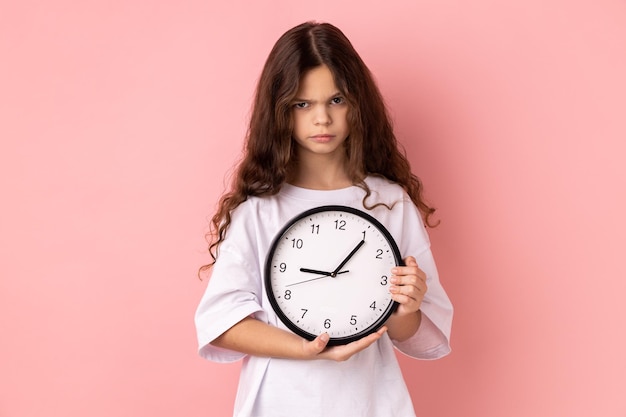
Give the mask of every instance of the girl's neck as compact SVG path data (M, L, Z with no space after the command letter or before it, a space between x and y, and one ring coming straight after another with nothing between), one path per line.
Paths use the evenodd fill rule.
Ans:
M339 164L328 164L328 161L324 162L320 161L304 161L300 160L293 165L288 175L287 181L289 184L303 188L318 190L332 190L346 188L354 184L348 175L343 163Z

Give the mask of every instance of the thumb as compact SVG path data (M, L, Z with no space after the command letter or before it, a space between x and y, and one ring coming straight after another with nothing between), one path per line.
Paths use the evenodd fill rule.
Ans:
M323 351L325 349L330 338L328 334L329 333L324 333L320 335L314 340L315 349L319 352Z
M311 341L307 341L306 339L302 339L303 347L305 358L314 358L318 355L325 349L330 338L327 333L323 333Z
M413 256L409 256L404 259L406 267L407 266L418 266L416 259Z

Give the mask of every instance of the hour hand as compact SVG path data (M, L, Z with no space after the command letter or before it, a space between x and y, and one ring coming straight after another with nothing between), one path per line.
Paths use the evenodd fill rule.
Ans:
M322 271L313 269L304 268L300 268L301 273L302 272L316 274L320 275L331 276L331 272Z
M311 274L321 275L321 276L293 283L286 285L286 287L288 287L305 283L318 280L323 279L327 277L334 277L338 274L335 274L328 272L305 268L300 268L300 272L313 273ZM346 270L338 273L339 274L341 274L349 272L350 271Z
M306 268L300 268L301 273L302 272L316 274L326 276L333 276L333 273L329 272ZM343 271L341 271L336 273L335 275L350 272L347 270Z

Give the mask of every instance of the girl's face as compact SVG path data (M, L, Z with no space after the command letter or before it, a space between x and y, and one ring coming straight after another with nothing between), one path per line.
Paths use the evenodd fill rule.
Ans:
M325 155L343 158L345 154L343 144L349 133L349 128L347 120L348 104L335 84L332 73L327 66L321 65L306 72L302 75L298 91L294 100L292 109L293 125L293 138L298 145L297 150L300 158L310 155Z

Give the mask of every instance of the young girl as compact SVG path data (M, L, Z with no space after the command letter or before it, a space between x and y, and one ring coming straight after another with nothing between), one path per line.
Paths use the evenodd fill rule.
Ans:
M239 165L230 191L223 196L212 220L212 232L208 236L213 262L201 268L201 272L211 272L211 279L195 315L200 354L206 359L219 362L243 361L234 415L262 417L351 416L398 417L415 416L413 406L396 359L394 348L414 358L435 359L450 353L449 340L453 308L439 281L425 226L431 224L432 209L421 199L422 186L397 143L383 100L371 74L349 41L340 30L330 24L304 23L288 31L277 41L268 58L259 81L242 161ZM390 291L399 307L380 330L347 345L327 347L329 336L325 333L310 341L301 338L287 329L277 317L268 300L263 283L263 266L273 238L288 221L305 210L328 204L349 206L368 212L388 229L397 243L406 265L393 268Z

